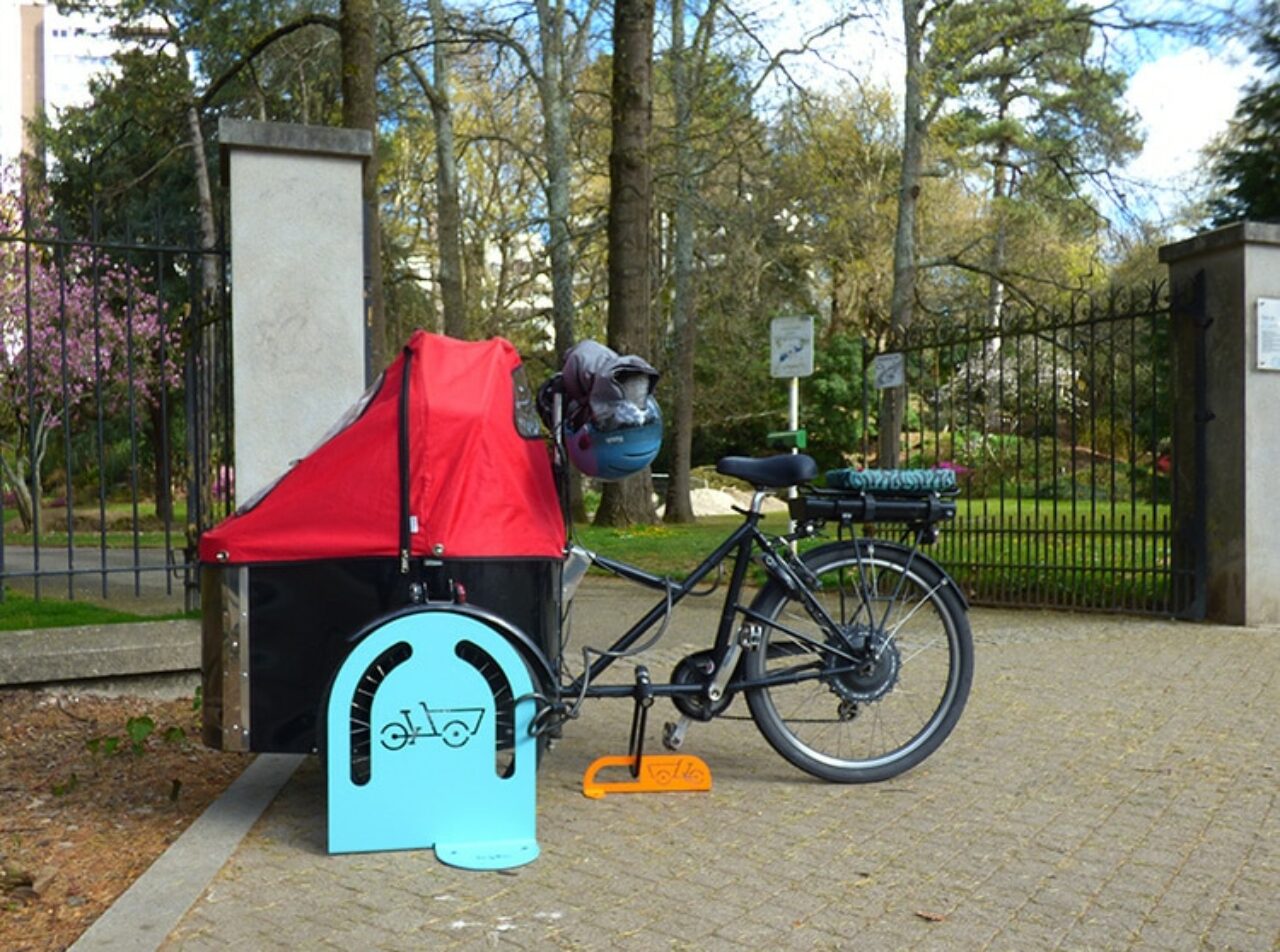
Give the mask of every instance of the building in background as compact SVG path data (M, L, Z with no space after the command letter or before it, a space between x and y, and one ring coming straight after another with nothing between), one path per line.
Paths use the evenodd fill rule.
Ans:
M96 75L112 68L112 56L122 45L111 34L111 23L91 15L60 13L54 4L25 0L0 0L0 162L14 161L19 154L30 151L26 123L40 114L55 116L59 110L89 103L89 81Z

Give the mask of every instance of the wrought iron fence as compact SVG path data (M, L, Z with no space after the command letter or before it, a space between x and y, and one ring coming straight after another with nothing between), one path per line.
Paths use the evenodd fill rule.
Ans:
M904 439L907 466L954 468L962 488L956 522L947 528L935 553L978 603L1178 615L1192 611L1195 580L1174 533L1173 406L1171 312L1163 287L1113 294L1103 299L1081 299L1068 314L1052 314L1008 305L996 322L985 315L946 315L914 325L894 350L904 355L906 370ZM869 391L863 406L876 402Z
M103 237L94 214L87 235L74 233L46 206L38 206L24 193L7 193L0 202L0 272L0 473L4 502L0 528L0 600L8 590L70 598L129 594L160 599L182 596L187 609L194 607L194 547L200 531L230 510L232 500L229 315L224 248L201 249L196 241L162 241L154 228L144 236Z

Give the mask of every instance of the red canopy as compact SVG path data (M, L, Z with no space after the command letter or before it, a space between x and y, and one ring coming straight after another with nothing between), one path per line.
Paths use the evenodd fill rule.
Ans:
M416 331L359 416L289 470L256 504L235 514L201 537L199 549L202 562L253 563L399 555L404 538L411 555L450 558L563 557L565 534L547 449L537 430L533 402L516 349L507 341L466 342ZM407 474L402 498L402 468Z

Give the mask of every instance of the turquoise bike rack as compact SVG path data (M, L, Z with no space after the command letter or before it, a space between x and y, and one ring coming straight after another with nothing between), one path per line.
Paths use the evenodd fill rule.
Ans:
M539 851L535 835L537 745L528 728L535 709L532 682L522 659L507 639L477 616L449 609L427 609L393 617L367 633L344 661L333 681L327 704L328 847L331 854L434 847L440 861L467 869L504 869L535 860Z

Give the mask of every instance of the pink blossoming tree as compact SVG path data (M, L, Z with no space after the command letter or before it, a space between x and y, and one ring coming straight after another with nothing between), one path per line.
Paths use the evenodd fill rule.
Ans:
M28 187L25 201L13 170L0 169L0 477L14 492L23 526L38 532L45 460L52 436L60 427L88 425L100 410L106 416L146 413L157 402L161 388L177 385L177 335L166 325L161 302L147 277L125 262L84 244L54 240L47 198Z

